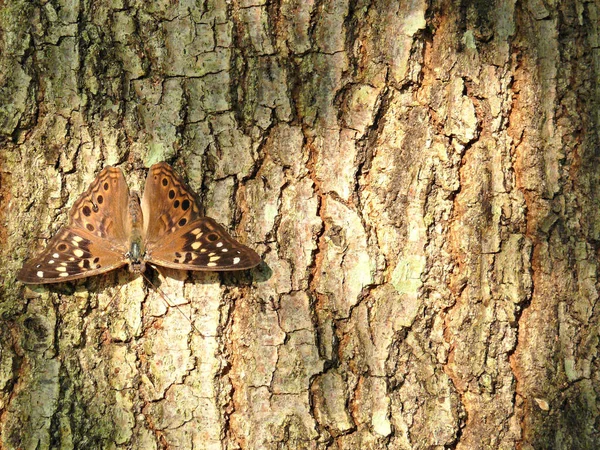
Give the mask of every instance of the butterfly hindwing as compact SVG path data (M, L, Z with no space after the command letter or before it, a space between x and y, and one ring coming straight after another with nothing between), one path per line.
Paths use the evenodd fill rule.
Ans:
M127 246L129 237L128 226L128 208L129 190L122 171L115 167L108 166L101 171L88 188L74 203L69 213L69 225L76 229L80 228L98 237Z
M200 218L200 214L194 194L168 164L163 162L154 165L150 168L147 178L141 204L144 218L144 232L146 245L150 246L164 238L170 239L172 235L182 228Z

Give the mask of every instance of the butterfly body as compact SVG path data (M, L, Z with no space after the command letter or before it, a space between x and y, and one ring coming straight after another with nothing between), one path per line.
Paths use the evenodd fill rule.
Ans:
M132 241L130 251L125 255L129 261L129 271L133 273L141 273L145 271L145 262L143 259L145 255L141 248L140 242L136 240L137 241Z
M129 266L129 271L133 273L141 273L145 271L145 263L144 259L146 255L143 234L144 229L143 224L143 213L141 208L139 195L136 191L132 191L129 198L128 206L130 233L130 242L129 251L124 255L127 257Z
M142 198L134 190L130 193L121 170L114 167L107 167L101 171L91 185L75 202L69 214L69 223L54 236L43 251L24 265L16 278L25 283L40 284L72 280L103 273L127 265L132 273L143 273L147 264L177 269L214 271L247 269L260 263L261 259L257 253L233 239L224 228L211 218L201 216L193 193L167 163L157 163L150 168Z

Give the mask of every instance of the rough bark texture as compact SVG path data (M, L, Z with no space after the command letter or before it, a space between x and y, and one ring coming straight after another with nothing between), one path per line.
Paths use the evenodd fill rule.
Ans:
M119 0L33 2L9 0L0 5L1 258L0 445L2 449L96 448L181 449L430 449L594 449L599 447L598 264L600 229L598 1L492 1L284 0L129 1ZM157 292L124 271L68 285L26 288L13 279L23 260L37 252L64 221L69 207L103 165L116 164L124 169L132 187L140 187L148 165L163 160L171 161L203 198L205 211L262 254L266 264L244 274L154 273L153 279L193 322L197 332L176 308L167 308Z

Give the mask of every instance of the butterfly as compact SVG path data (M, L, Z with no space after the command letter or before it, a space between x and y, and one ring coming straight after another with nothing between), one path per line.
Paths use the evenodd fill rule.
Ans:
M146 270L146 264L184 270L219 271L241 270L253 267L261 262L261 258L255 251L233 239L221 225L211 218L201 216L193 193L168 163L160 162L149 169L142 200L134 190L130 193L122 171L118 168L110 166L103 169L87 189L76 201L70 211L68 224L59 230L39 255L28 261L18 273L17 279L24 283L39 284L69 281L100 274L128 265L130 272L141 273Z

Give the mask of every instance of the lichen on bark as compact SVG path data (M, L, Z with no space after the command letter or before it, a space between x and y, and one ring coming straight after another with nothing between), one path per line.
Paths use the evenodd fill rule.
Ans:
M329 448L411 449L430 448L598 448L598 274L597 86L597 5L579 0L553 5L536 2L429 2L257 0L48 2L39 4L14 0L0 6L0 202L1 312L5 325L0 332L0 448L204 448L208 449ZM244 274L188 273L169 270L148 273L157 289L123 271L66 285L25 288L13 278L23 261L37 252L65 221L69 207L103 166L113 164L124 169L131 187L139 190L151 163L168 160L199 194L203 210L263 256L264 264Z

